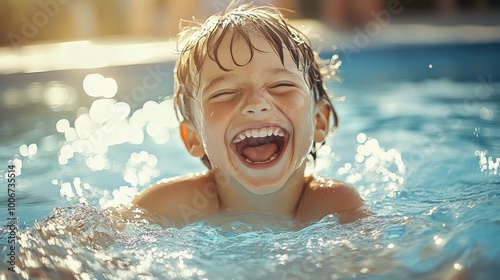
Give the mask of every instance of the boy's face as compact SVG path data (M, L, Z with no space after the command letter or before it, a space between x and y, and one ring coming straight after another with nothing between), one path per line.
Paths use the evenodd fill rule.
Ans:
M317 110L303 73L297 68L288 51L284 49L284 65L267 40L259 37L252 37L252 43L259 51L255 51L250 62L250 51L248 45L237 37L232 43L232 55L230 48L230 36L226 36L217 53L223 67L233 70L225 72L213 61L207 57L200 72L200 80L199 89L195 96L196 102L192 109L193 123L192 127L211 163L225 178L224 182L232 186L237 182L251 192L257 194L267 194L275 192L282 188L291 177L303 179L303 174L306 157L310 150L317 126Z

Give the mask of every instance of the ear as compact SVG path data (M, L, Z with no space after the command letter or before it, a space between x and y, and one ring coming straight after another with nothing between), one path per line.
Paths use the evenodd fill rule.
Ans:
M317 102L315 111L314 134L314 142L319 143L323 142L328 134L330 126L330 117L331 109L327 101L321 99Z
M205 153L201 140L192 122L187 120L185 120L180 123L180 134L186 148L191 155L195 157L204 157Z

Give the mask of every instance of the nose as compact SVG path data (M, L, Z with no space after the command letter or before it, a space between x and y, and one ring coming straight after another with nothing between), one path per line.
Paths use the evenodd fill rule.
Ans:
M266 93L260 92L255 92L250 94L246 100L246 102L243 107L242 112L245 115L249 116L253 116L270 111L272 107L271 103L266 99L265 94Z

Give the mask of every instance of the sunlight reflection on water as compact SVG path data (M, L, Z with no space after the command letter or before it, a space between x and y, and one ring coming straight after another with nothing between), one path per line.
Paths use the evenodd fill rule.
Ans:
M94 171L108 169L110 166L106 154L110 146L126 143L137 145L143 144L145 131L156 144L166 144L170 139L169 129L178 125L173 108L172 99L166 99L160 102L146 101L141 108L132 113L129 104L111 99L116 93L118 89L115 80L96 73L87 75L84 79L83 84L84 90L89 96L97 98L104 97L93 101L88 110L79 109L80 113L77 117L72 127L67 119L59 119L56 124L57 131L64 134L65 141L60 150L58 164L65 165L77 154L83 155L86 159L86 165ZM129 180L137 181L137 179L132 179L128 176ZM141 185L146 183L141 179Z

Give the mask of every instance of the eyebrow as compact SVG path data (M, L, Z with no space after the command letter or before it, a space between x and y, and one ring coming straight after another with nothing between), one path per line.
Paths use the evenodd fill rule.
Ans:
M234 74L225 74L216 78L209 82L209 84L202 89L202 92L205 92L218 84L234 79L238 76Z
M207 86L206 86L202 89L204 93L205 92L211 88L212 88L219 84L223 83L227 81L237 79L235 78L239 75L229 73L220 76L216 78L209 82ZM300 76L296 73L294 73L285 68L273 68L266 73L266 75L270 76L281 75L285 75L292 76L296 78L300 79Z
M277 75L282 74L286 75L293 76L300 79L300 76L296 73L292 72L285 68L273 68L275 69L271 69L269 74L272 75Z

